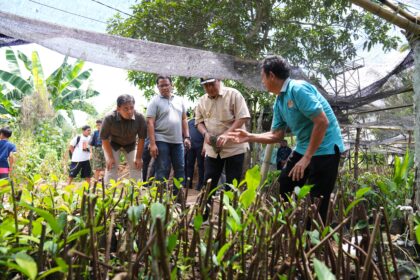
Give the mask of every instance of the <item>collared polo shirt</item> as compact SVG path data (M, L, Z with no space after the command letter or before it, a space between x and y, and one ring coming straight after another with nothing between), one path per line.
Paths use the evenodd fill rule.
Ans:
M235 120L245 118L250 118L250 114L244 98L238 90L221 85L220 91L219 95L214 98L210 97L206 94L199 99L196 111L195 124L204 123L208 132L211 135L217 136L222 134L231 127ZM219 154L221 158L231 157L246 152L249 147L248 143L242 143L240 144L228 141L222 148L219 153L216 152L211 145L205 144L206 155L216 159ZM246 129L245 124L240 128Z
M135 149L137 137L144 140L147 136L147 127L145 119L141 113L135 112L132 119L125 119L121 117L119 113L115 110L107 115L104 119L101 127L100 138L103 140L110 140L111 145L114 150L118 150L122 147L129 153Z
M314 155L326 155L335 154L334 145L338 146L340 152L344 152L344 146L339 125L334 113L331 107L327 101L317 90L314 86L305 81L288 79L284 83L280 93L276 98L273 108L273 114L272 131L286 128L286 126L290 128L292 132L296 137L297 144L295 150L299 153L303 155L308 148L314 124L312 119L323 111L329 122L328 128L321 144Z
M147 118L155 118L155 141L159 141L174 144L179 144L183 143L182 126L182 117L186 112L186 108L183 101L181 97L172 94L168 99L160 94L153 97L147 109L146 114Z

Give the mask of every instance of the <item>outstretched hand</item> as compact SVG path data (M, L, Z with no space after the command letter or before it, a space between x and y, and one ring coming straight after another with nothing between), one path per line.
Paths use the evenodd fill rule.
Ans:
M245 130L243 129L235 129L235 131L233 132L229 132L228 134L229 138L233 141L237 143L240 143L249 142L249 139L251 134Z
M216 145L217 147L221 147L225 145L231 138L227 135L223 134L217 137Z

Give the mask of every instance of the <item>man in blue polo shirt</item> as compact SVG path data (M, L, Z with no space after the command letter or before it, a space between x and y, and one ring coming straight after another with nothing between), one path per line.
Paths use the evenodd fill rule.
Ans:
M305 184L314 185L311 191L312 197L324 196L319 209L321 216L325 222L328 207L329 199L334 187L339 165L340 153L344 151L344 147L339 125L334 113L327 101L317 90L314 86L305 81L290 79L290 67L285 59L279 56L271 56L263 59L261 70L262 82L267 90L276 95L276 100L273 107L273 118L271 131L260 134L253 134L243 130L237 130L231 134L237 142L257 142L267 144L277 143L284 138L287 126L296 137L297 146L289 158L279 179L281 195L285 198L287 194L292 192L296 186L301 186Z

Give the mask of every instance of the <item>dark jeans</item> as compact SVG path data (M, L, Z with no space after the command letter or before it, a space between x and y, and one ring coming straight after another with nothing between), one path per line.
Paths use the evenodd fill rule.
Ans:
M325 223L326 220L330 196L334 188L337 176L340 157L339 147L335 146L336 154L330 155L313 156L308 166L305 171L304 176L300 181L293 181L288 175L295 164L304 156L294 151L288 160L279 178L280 188L280 193L284 199L287 199L286 194L291 194L296 186L301 187L306 184L310 185L314 185L311 190L311 197L313 198L323 196L319 210L321 217Z
M156 174L156 180L162 181L165 179L169 179L171 168L171 164L174 171L174 178L178 179L182 178L183 180L182 184L185 185L184 154L184 148L183 144L173 144L159 141L155 141L158 148L158 155L155 162ZM174 194L177 194L177 187L173 187Z
M186 187L190 188L192 187L192 183L194 174L195 167L195 163L197 160L198 171L199 179L198 177L198 182L195 188L196 189L200 191L203 186L204 182L204 156L201 154L202 150L202 145L201 147L197 147L189 149L186 154L186 178L190 178L190 181L188 186Z

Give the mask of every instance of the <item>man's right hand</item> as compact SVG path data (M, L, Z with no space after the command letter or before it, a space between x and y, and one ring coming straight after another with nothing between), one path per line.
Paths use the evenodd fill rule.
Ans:
M107 157L106 162L106 168L109 172L110 171L115 163L115 160L113 156L111 157Z
M251 134L245 130L241 129L235 129L235 131L233 132L229 132L228 135L231 140L237 143L240 143L249 142L249 139Z
M210 133L206 132L206 134L204 136L204 143L206 143L210 145L211 145L210 138L211 137Z
M150 154L152 158L156 159L159 153L158 148L156 144L150 144Z

